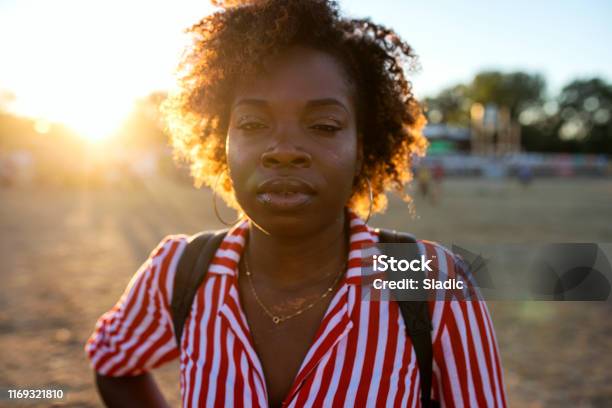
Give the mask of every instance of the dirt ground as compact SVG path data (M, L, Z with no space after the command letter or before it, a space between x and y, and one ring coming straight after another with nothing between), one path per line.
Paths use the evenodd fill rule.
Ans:
M57 401L58 406L100 406L83 346L97 318L114 304L137 268L164 235L177 232L193 233L203 229L223 227L213 216L210 193L163 181L154 181L138 187L120 190L106 189L65 190L25 187L0 190L1 266L0 310L0 406L49 406L53 403L7 401L5 389L20 388L63 389L66 398ZM370 225L406 230L429 240L475 242L612 242L612 180L571 179L567 180L537 180L527 190L515 183L478 180L445 180L437 205L417 196L416 202L417 218L413 219L401 201L393 199L386 214L372 218ZM578 302L489 302L500 347L509 402L511 407L612 407L612 303ZM179 406L178 365L172 363L156 371L156 377L172 405ZM225 218L232 219L233 213L224 211Z

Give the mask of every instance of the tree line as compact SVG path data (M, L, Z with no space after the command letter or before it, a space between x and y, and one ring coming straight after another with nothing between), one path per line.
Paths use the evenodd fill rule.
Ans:
M470 111L473 104L492 105L509 109L511 119L519 123L521 127L521 144L523 150L539 152L559 152L612 154L612 86L599 77L576 79L564 86L558 94L551 97L546 94L546 81L542 75L518 71L514 72L484 71L479 73L468 83L461 83L442 90L436 96L425 98L424 103L429 123L441 123L469 128L471 122Z

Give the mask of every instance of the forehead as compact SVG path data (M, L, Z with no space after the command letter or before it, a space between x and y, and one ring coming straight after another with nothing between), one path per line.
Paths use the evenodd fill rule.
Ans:
M307 48L294 47L266 62L266 72L258 74L238 84L235 93L235 101L239 98L254 98L266 100L272 103L304 103L310 100L330 98L338 99L348 107L352 105L352 88L345 70L335 57L325 52Z

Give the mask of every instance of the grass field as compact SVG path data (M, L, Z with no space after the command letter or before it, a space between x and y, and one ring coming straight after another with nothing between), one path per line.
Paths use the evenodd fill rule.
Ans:
M163 181L157 181L132 189L63 190L28 187L0 190L0 225L2 229L0 313L0 388L52 388L65 390L62 406L100 406L83 346L98 316L113 305L137 268L164 235L172 233L194 233L201 229L223 227L213 216L210 193ZM436 205L416 197L417 218L412 218L402 202L392 198L387 214L373 218L369 224L414 232L419 237L437 241L490 242L612 242L612 180L571 179L567 180L538 180L527 190L515 183L478 180L446 180L440 200ZM610 303L489 302L502 355L509 403L512 407L609 406L612 402L612 307ZM178 364L172 363L155 373L172 406L178 406ZM16 403L0 400L0 406L33 406L37 404ZM233 219L233 213L224 211L226 219Z

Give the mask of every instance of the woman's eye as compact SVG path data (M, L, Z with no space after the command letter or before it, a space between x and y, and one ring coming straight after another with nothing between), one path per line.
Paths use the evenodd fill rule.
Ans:
M310 127L312 128L312 129L325 132L332 133L339 131L341 128L337 126L326 124L317 124Z
M247 131L252 131L259 130L263 129L267 127L266 125L258 122L247 122L245 123L241 123L238 127L239 129Z

